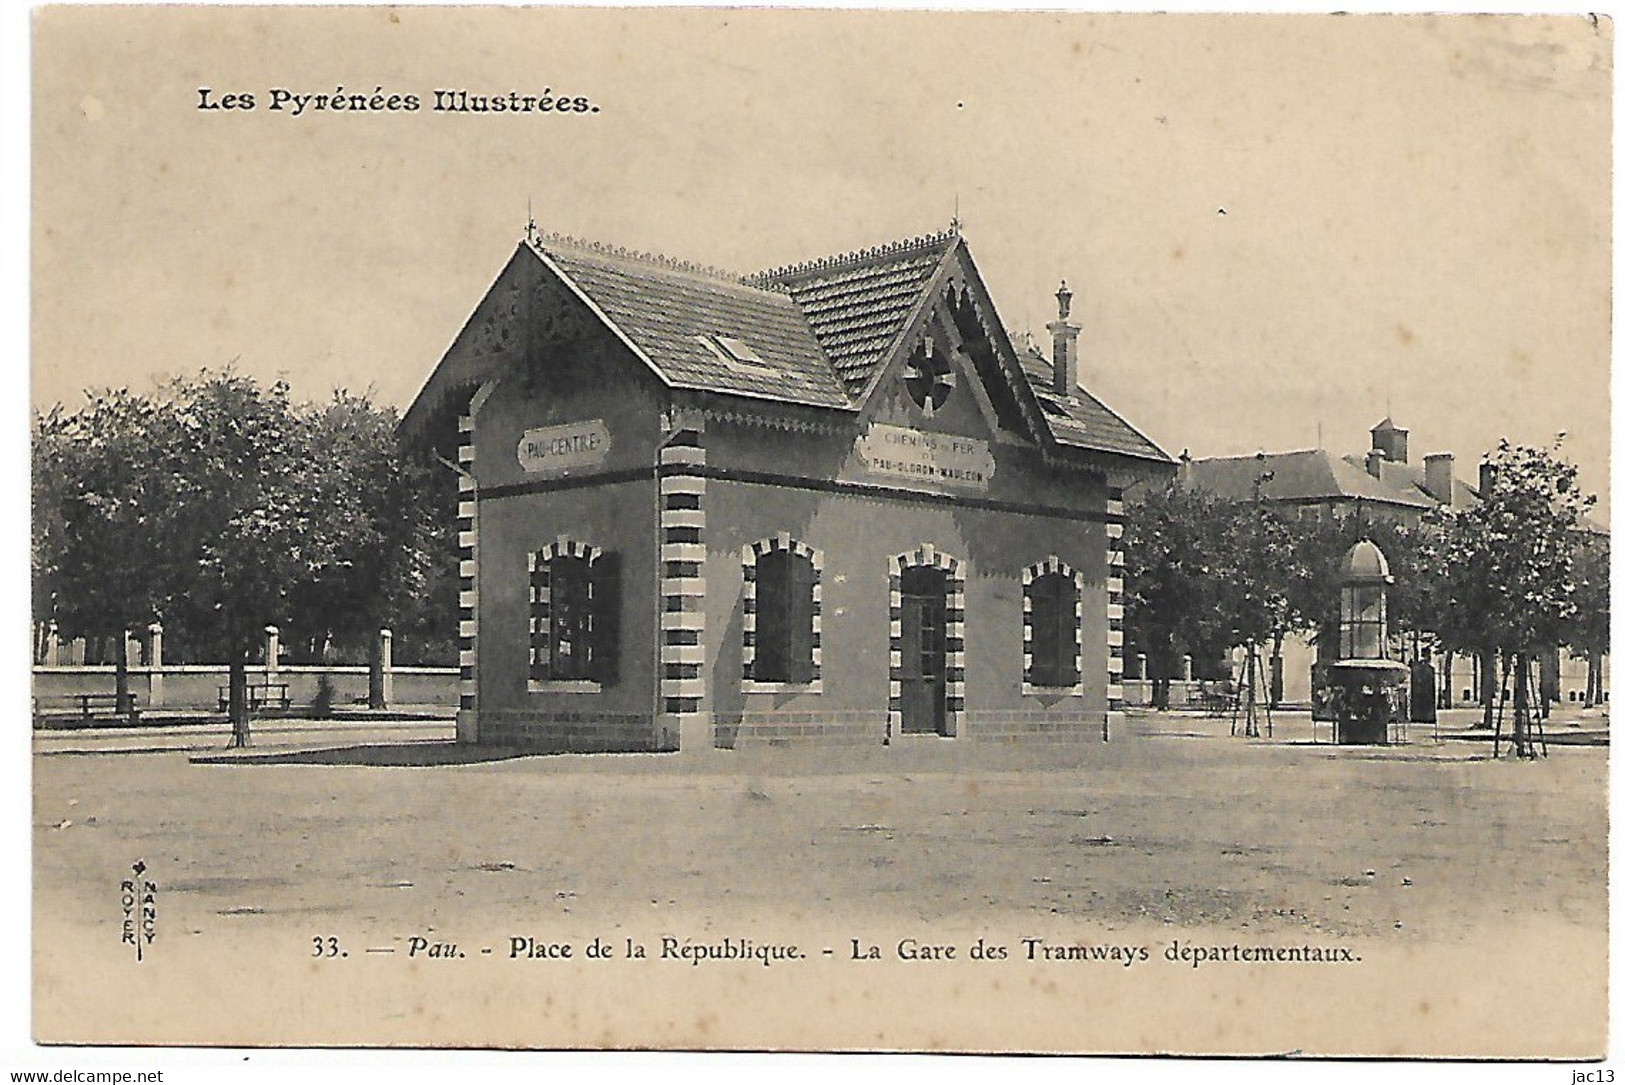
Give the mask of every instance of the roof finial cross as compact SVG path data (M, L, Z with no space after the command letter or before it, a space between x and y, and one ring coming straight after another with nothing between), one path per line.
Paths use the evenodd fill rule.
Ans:
M527 220L525 230L525 234L527 241L533 244L537 242L537 225L534 219L531 204L531 199L527 195Z
M949 232L955 235L959 234L963 225L959 213L959 196L956 190L954 197L954 209L953 216L950 223Z

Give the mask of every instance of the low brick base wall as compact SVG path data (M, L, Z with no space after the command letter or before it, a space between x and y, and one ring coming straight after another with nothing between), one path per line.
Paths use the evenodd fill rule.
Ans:
M478 744L512 747L537 752L555 753L638 752L664 752L677 749L674 742L662 743L652 716L596 713L548 713L520 710L485 711L479 713Z
M877 746L884 744L886 734L886 711L806 712L786 711L753 713L716 717L713 744L720 749L740 749L765 746Z
M718 717L715 722L714 743L717 749L742 749L765 746L882 746L888 741L887 711L840 712L760 712ZM1105 712L1048 712L1040 710L985 710L960 713L955 741L967 743L1068 742L1100 742ZM922 736L898 735L894 724L891 731L894 742L908 742Z
M966 741L981 743L1017 743L1040 742L1068 743L1101 741L1106 714L1100 711L1088 712L1057 713L1031 710L985 710L968 712L962 717L959 732Z

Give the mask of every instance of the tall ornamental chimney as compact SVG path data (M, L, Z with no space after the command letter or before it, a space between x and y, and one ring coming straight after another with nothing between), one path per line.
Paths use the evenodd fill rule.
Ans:
M1072 295L1063 279L1056 294L1059 315L1057 320L1046 325L1052 336L1052 355L1054 376L1053 389L1056 394L1063 397L1073 397L1078 383L1078 363L1076 355L1076 344L1081 328L1068 320Z

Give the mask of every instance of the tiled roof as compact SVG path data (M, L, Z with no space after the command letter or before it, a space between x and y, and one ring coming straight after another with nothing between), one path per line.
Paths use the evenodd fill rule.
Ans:
M853 405L792 299L784 294L688 270L542 241L538 247L674 385L755 396L820 407L849 407ZM761 366L731 359L715 340L719 336L742 341L766 364Z
M1045 414L1046 420L1058 443L1090 450L1128 455L1167 463L1171 460L1165 452L1082 387L1074 388L1074 396L1063 398L1053 392L1053 368L1034 345L1017 343L1015 349L1024 372Z
M1221 457L1191 461L1190 473L1193 483L1218 496L1239 500L1251 499L1255 480L1266 470L1274 475L1264 484L1263 495L1270 499L1284 501L1305 501L1357 499L1428 509L1436 503L1412 484L1381 480L1367 473L1362 463L1352 463L1321 449L1247 456Z
M1414 489L1417 495L1431 503L1439 503L1441 496L1428 491L1425 485L1425 466L1391 461L1385 459L1380 462L1379 468L1383 482L1402 490ZM1477 491L1464 480L1452 472L1451 507L1463 508L1476 504L1478 500ZM1344 462L1365 471L1365 457L1350 454L1343 457Z
M540 260L581 296L617 334L671 386L851 412L860 410L865 392L897 350L899 339L942 264L958 252L968 275L977 275L955 228L943 232L740 277L699 266L552 234L528 237L514 258ZM1086 391L1064 400L1048 394L1049 365L1036 350L1018 360L1039 399L1051 434L1061 445L1171 464L1163 451ZM494 377L495 354L449 351L419 393L402 424L404 430L421 432L447 401ZM983 379L1001 379L996 366ZM1011 373L1012 387L1023 377Z
M959 235L947 231L841 256L829 257L749 276L747 282L785 290L797 304L849 393L859 393L884 363L895 340L920 297L920 293Z

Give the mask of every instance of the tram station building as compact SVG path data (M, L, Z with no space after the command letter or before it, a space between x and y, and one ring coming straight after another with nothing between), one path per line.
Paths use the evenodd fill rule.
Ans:
M655 751L745 747L752 744L1100 741L1122 703L1121 491L1135 479L1172 476L1171 458L1078 384L1079 333L1063 283L1048 353L1006 332L958 229L742 277L533 231L521 242L423 387L402 423L403 437L436 450L458 470L462 684L457 735L465 741L546 751Z

